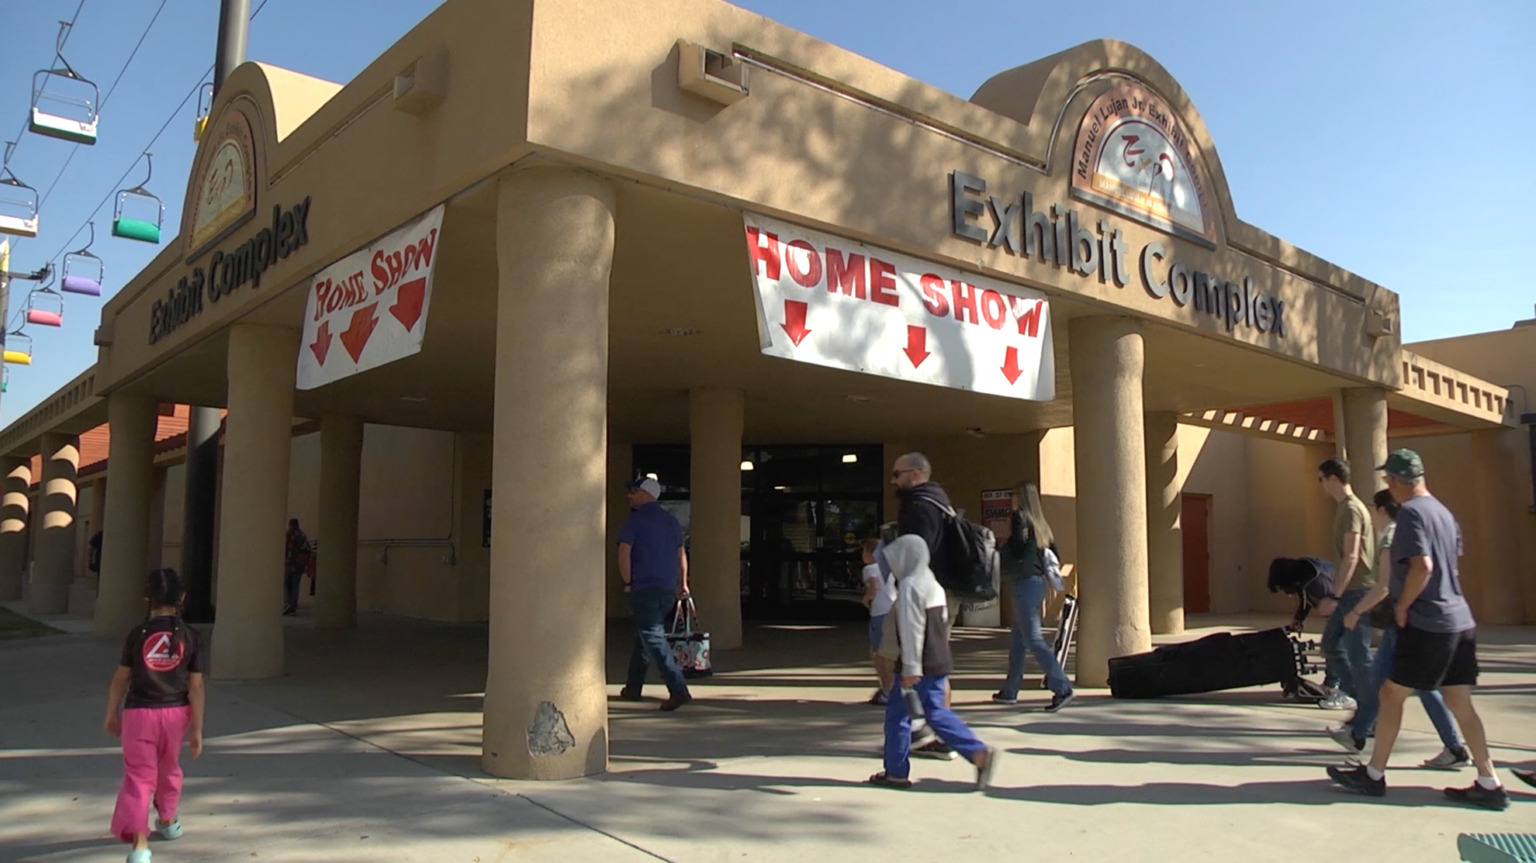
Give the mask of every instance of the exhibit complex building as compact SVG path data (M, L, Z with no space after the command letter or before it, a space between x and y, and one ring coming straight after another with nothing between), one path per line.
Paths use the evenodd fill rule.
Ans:
M1483 623L1536 620L1536 538L1521 417L1536 362L1536 327L1405 349L1397 295L1240 220L1207 127L1178 83L1152 58L1123 42L1092 42L996 75L967 101L717 0L449 0L345 87L253 62L238 68L217 95L189 182L180 236L106 304L95 337L99 361L0 434L6 465L0 591L28 595L35 611L93 614L97 634L117 638L141 618L144 572L211 544L214 678L259 678L283 674L282 577L285 522L297 516L320 545L312 613L319 626L354 627L358 609L489 624L483 764L494 775L559 779L606 768L605 617L624 614L613 554L626 477L654 473L688 527L694 591L717 650L740 644L743 618L835 617L857 587L857 543L896 516L888 475L897 454L923 450L960 508L1000 525L1015 483L1039 480L1082 596L1077 677L1102 685L1110 657L1149 649L1152 634L1181 630L1185 612L1280 610L1263 581L1273 556L1327 555L1332 505L1315 482L1318 461L1346 453L1365 498L1391 445L1413 445L1466 530L1465 581ZM184 536L187 405L226 409L211 536ZM83 545L104 525L100 580L84 573ZM533 733L554 721L570 734Z

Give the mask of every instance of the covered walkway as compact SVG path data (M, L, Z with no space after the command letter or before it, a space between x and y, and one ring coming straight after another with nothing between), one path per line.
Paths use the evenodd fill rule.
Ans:
M186 836L174 849L176 860L230 861L763 860L1005 859L1019 855L1084 860L1295 859L1294 839L1319 847L1392 847L1397 861L1449 861L1457 832L1513 830L1528 822L1536 794L1515 791L1515 807L1503 814L1444 807L1438 788L1471 776L1402 769L1383 802L1345 796L1328 787L1321 770L1343 755L1319 732L1333 714L1280 701L1278 687L1155 702L1118 702L1095 690L1058 716L1038 713L1043 696L1015 710L987 702L1006 654L1000 630L963 630L955 702L980 733L1007 753L991 795L967 794L972 770L962 762L917 761L918 790L907 795L860 785L878 766L879 710L858 704L869 692L860 627L752 627L690 708L673 715L615 699L628 645L623 628L609 632L610 773L556 784L497 780L480 770L480 696L486 676L485 626L365 616L355 632L325 632L301 619L287 624L287 677L259 682L217 684L210 690L207 752L187 765ZM121 758L100 729L101 698L117 645L81 634L0 643L0 825L0 860L87 861L118 853L106 831ZM1478 700L1501 766L1536 761L1536 630L1493 627L1483 631L1485 675ZM1411 708L1399 753L1402 764L1416 764L1439 747L1423 713ZM1275 622L1262 617L1196 617L1187 636Z

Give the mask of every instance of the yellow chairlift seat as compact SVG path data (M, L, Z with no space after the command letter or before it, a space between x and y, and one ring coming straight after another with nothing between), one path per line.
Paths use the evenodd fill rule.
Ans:
M4 344L3 355L4 363L30 366L32 362L32 338L19 329L5 335L0 344Z
M198 106L196 115L193 141L200 141L206 129L211 113L213 90L213 83L204 83L200 89Z

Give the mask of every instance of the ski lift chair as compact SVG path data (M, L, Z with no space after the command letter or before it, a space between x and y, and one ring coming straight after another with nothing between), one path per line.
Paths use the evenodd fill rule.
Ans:
M33 79L32 106L29 130L34 133L82 144L95 145L99 115L100 91L95 84L79 75L61 59L61 67L36 72Z
M8 390L9 374L9 369L0 364L0 394L6 393Z
M36 237L39 229L39 220L38 216L39 198L36 190L19 180L7 167L0 179L0 232L23 237Z
M45 281L42 285L29 292L25 306L25 319L27 323L53 327L62 327L63 296L49 287L51 283L51 275L49 281Z
M194 141L200 141L205 131L210 118L213 98L213 83L204 83L200 90L193 137Z
M4 342L3 359L4 363L30 366L32 362L32 342L31 338L19 328L5 336Z
M94 243L94 223L90 222L91 240L80 250L66 254L63 260L60 287L63 292L97 297L101 296L104 273L104 261L89 251L90 246Z
M112 234L118 237L155 244L159 243L164 214L164 206L160 199L145 188L152 174L152 160L148 165L148 173L143 183L117 193L114 211ZM146 152L145 156L148 161L152 155Z

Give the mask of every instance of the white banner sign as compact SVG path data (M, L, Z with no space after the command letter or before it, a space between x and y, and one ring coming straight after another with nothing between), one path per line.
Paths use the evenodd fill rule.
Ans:
M899 379L1046 402L1054 398L1054 365L1049 307L1044 294L760 216L745 214L746 239L756 292L758 325L762 351L771 356Z
M304 319L304 330L297 370L297 389L307 391L420 352L430 304L435 257L444 207L440 205L411 223L327 267L311 280Z

